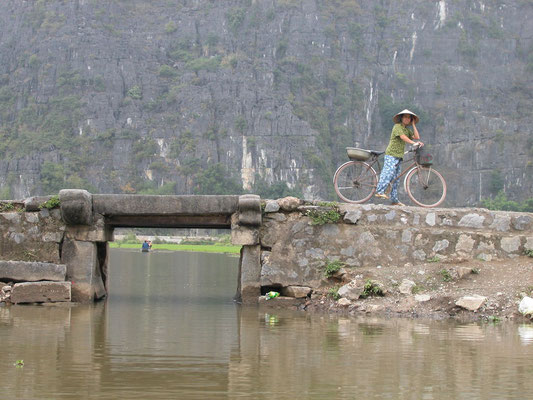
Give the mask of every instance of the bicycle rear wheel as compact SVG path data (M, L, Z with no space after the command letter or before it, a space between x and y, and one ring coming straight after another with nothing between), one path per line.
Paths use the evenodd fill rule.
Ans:
M428 207L426 208L436 207L444 201L446 194L447 188L445 180L439 172L431 168L419 166L412 169L406 176L405 184L406 192L413 202L422 207Z
M375 171L371 166L364 162L358 161L349 161L339 167L334 176L334 185L337 195L344 201L350 203L363 203L369 200L375 192L377 184L377 175Z

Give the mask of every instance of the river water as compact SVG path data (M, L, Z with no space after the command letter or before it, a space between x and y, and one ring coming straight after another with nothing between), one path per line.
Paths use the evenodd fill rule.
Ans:
M399 319L353 318L243 307L233 303L237 282L238 258L226 255L166 252L141 253L136 251L112 250L110 258L109 299L94 305L17 306L0 307L0 392L3 399L370 399L533 399L533 325L520 325L511 323L477 324ZM13 365L23 359L24 366Z

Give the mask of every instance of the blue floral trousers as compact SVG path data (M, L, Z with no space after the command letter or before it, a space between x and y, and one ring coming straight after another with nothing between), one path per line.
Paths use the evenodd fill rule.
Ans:
M377 193L384 194L385 191L390 182L399 176L401 171L401 163L402 159L388 155L385 155L384 160L384 165L382 170L380 176L379 182L377 188ZM393 181L390 197L392 203L398 203L398 186L399 180Z

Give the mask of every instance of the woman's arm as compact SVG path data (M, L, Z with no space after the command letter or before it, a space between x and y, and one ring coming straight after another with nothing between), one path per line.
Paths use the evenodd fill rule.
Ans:
M420 141L416 142L412 140L406 135L400 135L400 138L407 143L412 145L416 143L419 143L421 147L422 146L425 145Z
M415 124L414 119L413 117L412 126L413 126L414 138L416 140L420 140L420 136Z
M420 140L420 136L418 131L415 125L414 120L412 124L413 128L413 138L418 141L416 142L415 141L410 139L407 135L400 135L400 138L407 143L412 145L418 142L420 146L421 146L425 145Z

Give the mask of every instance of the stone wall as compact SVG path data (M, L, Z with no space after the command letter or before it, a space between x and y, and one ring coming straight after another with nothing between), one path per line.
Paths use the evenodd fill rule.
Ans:
M61 255L61 245L66 226L62 220L59 209L55 209L49 210L44 208L40 210L29 212L28 211L20 212L17 211L0 213L0 260L38 261L42 262L59 263Z
M8 300L12 303L57 302L71 301L71 283L67 277L67 266L61 263L62 247L66 227L61 217L60 210L28 206L28 211L23 211L22 204L7 203L2 205L4 209L9 208L10 212L0 212L0 302Z
M261 258L260 286L274 288L294 286L319 287L323 281L325 265L338 259L348 267L373 266L398 266L435 259L457 261L476 258L486 260L515 257L533 248L533 213L494 212L484 209L430 209L373 205L326 204L321 206L293 199L293 202L267 201L264 208L263 224L260 230ZM334 220L336 215L338 220L330 223L320 224L329 217Z
M62 208L47 208L42 204L52 197L37 197L18 202L0 202L0 210L10 210L0 213L0 280L4 283L14 284L11 299L15 303L68 301L87 302L104 297L106 293L105 286L105 277L107 257L107 242L111 237L111 232L106 229L103 218L96 214L89 225L68 224ZM44 271L51 266L60 266L66 270L62 279L51 284ZM18 271L31 270L32 274L21 276L11 273L14 268ZM74 214L79 218L84 216L83 210L71 207ZM2 261L12 261L16 264L1 263ZM67 205L71 204L65 198L64 203ZM92 209L87 212L92 216Z

